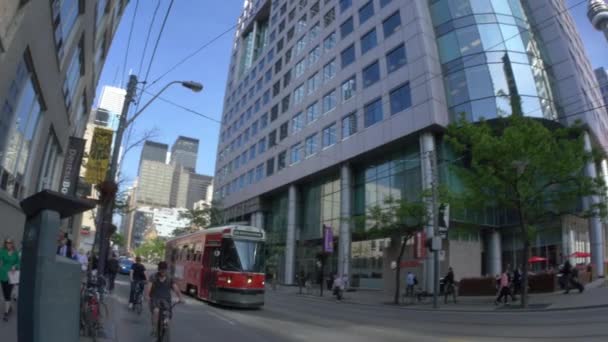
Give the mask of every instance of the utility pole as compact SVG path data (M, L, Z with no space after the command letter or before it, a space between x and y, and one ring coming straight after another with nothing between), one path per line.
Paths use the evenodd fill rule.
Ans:
M438 215L439 213L438 186L439 176L438 178L437 162L435 150L429 151L431 162L432 184L432 202L433 224L433 229L434 233L432 242L434 270L434 277L433 304L433 308L438 308L439 282L439 250L441 247L441 238L439 234L439 219Z
M109 238L113 232L109 231L112 223L115 197L118 190L118 186L116 178L118 167L118 160L123 138L124 132L128 124L127 118L130 106L136 94L136 88L138 80L136 75L130 75L124 102L117 130L110 162L104 182L99 185L100 197L100 202L97 228L96 241L99 247L98 268L98 273L103 274L108 256L109 248Z

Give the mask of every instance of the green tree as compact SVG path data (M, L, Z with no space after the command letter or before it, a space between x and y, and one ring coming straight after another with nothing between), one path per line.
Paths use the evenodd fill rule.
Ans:
M165 254L165 240L159 237L145 242L141 246L135 249L135 254L144 257L148 261L158 261L163 259Z
M589 205L586 210L578 210L581 199L587 196L596 196L604 193L604 184L599 178L595 179L585 176L584 169L588 162L593 162L593 154L584 150L584 129L578 125L567 127L548 127L541 121L516 115L488 122L484 121L474 124L461 120L449 126L447 134L447 140L456 153L463 156L464 163L453 163L452 168L464 187L456 196L470 208L481 210L496 208L503 208L517 214L519 223L518 236L523 243L522 306L527 308L528 267L531 239L542 224L556 219L565 214L570 214L586 217L596 214L603 215L603 209L595 205Z
M113 244L119 247L124 247L125 245L125 239L123 235L118 233L116 233L111 236L111 240Z
M396 263L397 266L395 270L396 274L395 284L394 303L399 304L400 288L401 275L400 277L401 262L407 242L414 236L416 232L421 230L425 224L429 221L430 215L423 197L416 201L411 201L404 199L397 199L389 197L384 200L383 205L376 205L369 208L364 218L367 221L371 221L372 225L369 230L362 232L358 232L359 235L363 234L368 239L388 237L400 243L400 248Z
M179 218L188 221L188 226L174 229L172 233L173 236L177 236L194 232L211 227L217 226L222 224L222 217L218 202L212 202L211 205L204 204L202 209L190 209L184 212L180 213Z

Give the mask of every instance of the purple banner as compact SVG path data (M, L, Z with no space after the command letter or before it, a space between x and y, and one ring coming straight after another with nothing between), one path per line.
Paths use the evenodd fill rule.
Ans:
M324 230L323 239L323 251L327 253L333 253L333 231L331 226L323 225L323 232Z

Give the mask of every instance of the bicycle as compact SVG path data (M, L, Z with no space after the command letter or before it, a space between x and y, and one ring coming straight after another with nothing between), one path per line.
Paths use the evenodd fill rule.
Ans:
M133 304L133 309L139 316L142 312L143 306L143 297L144 287L145 283L142 281L138 281L135 285L135 289L134 298L135 302Z
M102 315L108 315L108 310L106 305L100 299L100 295L94 283L88 282L81 290L80 317L80 331L83 336L91 337L93 341L96 341L98 333L101 328L101 321Z
M156 342L170 342L170 322L171 318L172 310L176 305L180 303L179 301L174 303L175 304L170 305L165 301L160 301L159 310L159 315L157 323L157 337Z

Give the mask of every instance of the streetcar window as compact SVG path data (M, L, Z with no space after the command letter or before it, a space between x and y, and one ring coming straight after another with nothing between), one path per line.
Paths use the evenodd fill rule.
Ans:
M224 239L222 242L222 249L220 259L220 267L225 270L232 271L262 272L264 268L264 243L257 241Z

